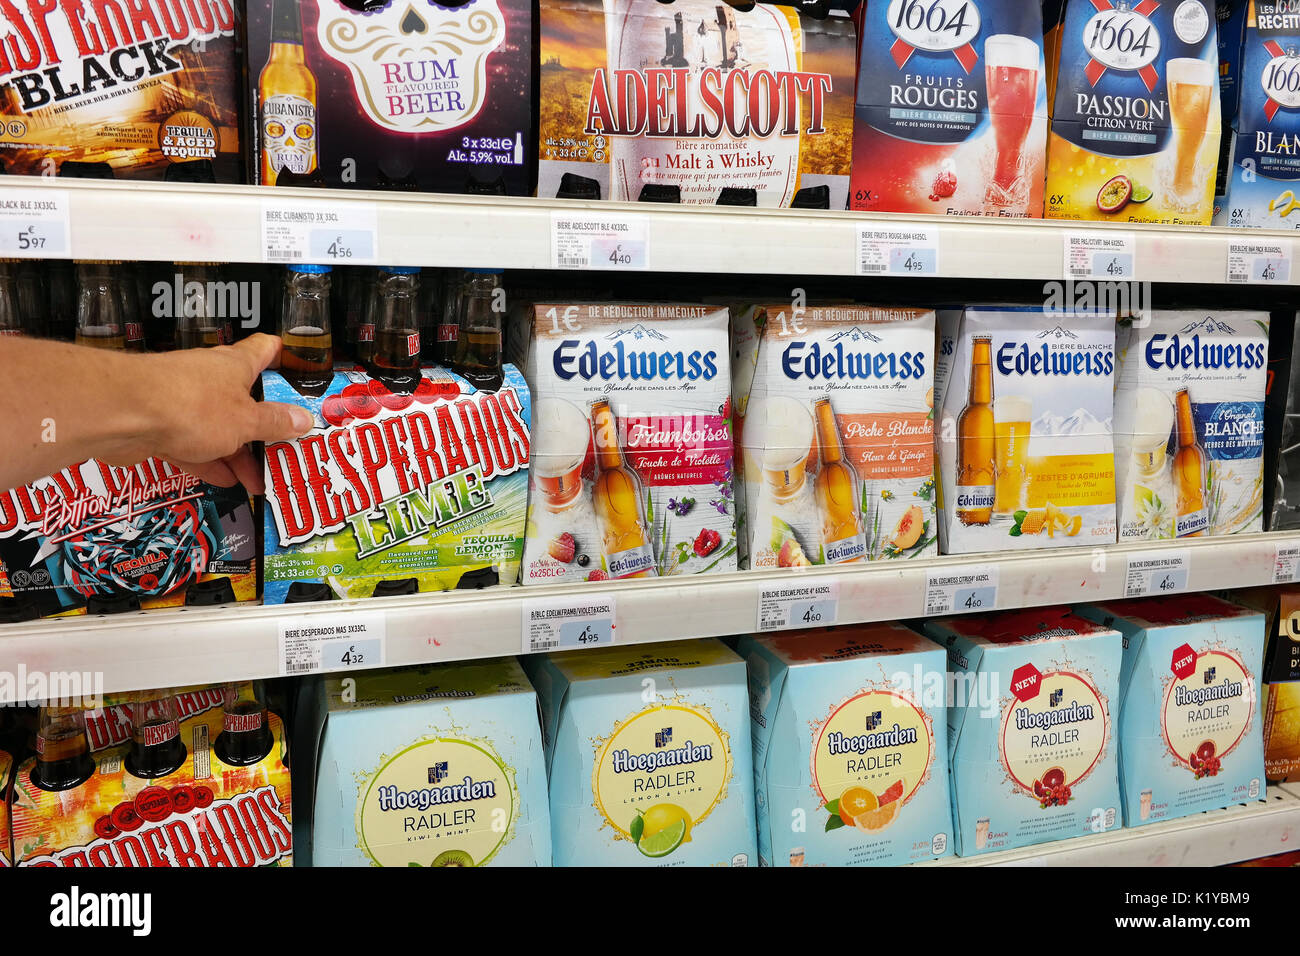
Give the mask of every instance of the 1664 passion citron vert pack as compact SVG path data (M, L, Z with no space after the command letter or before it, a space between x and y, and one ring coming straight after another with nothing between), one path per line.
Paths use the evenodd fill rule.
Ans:
M76 867L146 866L150 867L291 866L293 858L290 775L284 760L288 747L281 718L267 710L250 683L212 687L166 689L105 697L103 711L88 714L75 707L47 706L40 709L36 754L18 767L10 806L16 865ZM86 724L123 705L130 728L129 742L92 752Z
M707 0L544 0L541 5L540 148L538 195L547 197L843 209L846 203L852 143L852 92L856 43L852 21L840 14L818 17L789 4L763 3L745 5Z
M926 633L946 647L954 694L948 713L948 735L957 855L968 856L1112 830L1121 827L1116 721L1121 673L1121 641L1117 632L1059 607L926 621Z
M758 569L910 558L937 552L933 424L934 312L923 310L844 306L793 308L787 304L761 306L745 311L736 321L741 339L757 337L758 345L737 358L736 380L745 520L750 567Z
M1059 54L1048 155L1046 216L1062 219L1209 225L1212 220L1221 126L1218 46L1214 0L1069 0L1057 45Z
M733 446L726 308L704 306L616 303L575 305L542 303L533 307L531 327L518 330L531 338L525 375L536 399L532 479L522 577L524 585L570 581L655 577L732 571L737 567L736 523L732 477Z
M190 173L175 167L194 161L205 161L205 177L224 182L242 182L238 112L240 67L237 51L238 14L232 0L148 0L144 2L48 3L37 0L13 0L0 6L0 120L0 161L7 173L50 175L73 172L65 163L106 164L113 177L159 179Z
M305 713L320 739L308 748L308 776L315 758L310 860L312 866L466 867L487 865L550 866L551 850L545 767L536 694L516 659L504 659L364 672L353 678L327 677Z
M763 865L901 865L951 854L944 650L928 639L894 623L743 639L738 649L748 660L760 856Z
M336 371L321 395L303 395L279 371L262 374L265 399L304 406L313 415L313 430L299 439L267 444L265 458L266 485L264 602L295 601L322 585L339 598L369 597L377 593L444 590L516 581L526 505L532 399L519 371L507 364L499 391L479 391L458 375L439 369L421 371L414 388L395 389L362 371Z
M1020 0L867 0L857 89L852 208L875 211L1040 218L1042 211L1048 110L1043 47L1043 21L1039 4Z
M647 647L612 647L528 657L522 659L541 700L549 773L554 865L559 866L756 866L756 835L745 662L717 639L666 642Z

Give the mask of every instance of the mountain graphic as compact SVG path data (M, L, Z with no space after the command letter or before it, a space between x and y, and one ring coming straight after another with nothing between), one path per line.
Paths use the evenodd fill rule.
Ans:
M1179 331L1184 334L1196 331L1202 331L1213 334L1236 334L1236 330L1225 322L1221 320L1217 320L1212 316L1206 316L1203 320L1192 323Z
M631 335L636 341L645 338L661 341L668 341L668 336L656 330L647 328L639 323L633 327L625 329L618 329L606 336L606 340L612 340Z
M881 338L873 333L856 326L850 329L841 331L836 333L830 337L829 342L833 343L845 339L851 342L867 342L878 343L883 342Z
M1053 328L1044 330L1035 337L1039 339L1050 338L1058 340L1073 340L1077 338L1076 334L1058 325Z

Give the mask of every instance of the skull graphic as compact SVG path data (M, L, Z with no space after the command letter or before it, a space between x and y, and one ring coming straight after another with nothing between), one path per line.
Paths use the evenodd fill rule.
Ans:
M401 132L427 132L453 129L472 119L483 106L487 88L486 72L487 56L505 40L505 22L496 0L470 0L459 7L445 7L428 0L392 0L363 14L347 8L337 0L321 0L317 32L325 53L349 68L359 102L377 126Z

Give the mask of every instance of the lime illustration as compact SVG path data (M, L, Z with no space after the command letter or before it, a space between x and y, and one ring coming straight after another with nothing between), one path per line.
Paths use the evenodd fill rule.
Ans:
M647 857L656 858L664 857L676 850L684 840L687 828L684 819L678 821L650 836L642 836L637 848Z

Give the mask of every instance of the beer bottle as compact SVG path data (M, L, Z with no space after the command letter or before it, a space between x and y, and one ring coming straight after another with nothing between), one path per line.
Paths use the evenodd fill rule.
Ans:
M95 773L95 763L90 751L87 735L84 714L80 708L67 706L42 706L39 711L36 742L37 762L31 774L31 781L42 790L54 792L72 789L87 781Z
M421 360L423 364L434 364L437 360L437 330L441 320L439 306L443 289L442 276L438 270L426 269L421 274L419 292L417 298L417 324L420 335L421 349Z
M179 262L175 264L176 278L180 291L180 307L175 320L175 347L179 349L202 348L228 344L224 322L215 315L215 307L208 293L213 287L216 274L213 266L205 263Z
M52 338L61 341L72 342L76 339L77 311L76 278L71 262L64 260L51 260L46 263L48 304L47 309L49 333Z
M374 333L371 354L366 370L395 392L412 393L420 379L420 341L416 311L420 269L413 267L382 267L375 282Z
M1184 388L1178 391L1175 396L1177 449L1172 466L1176 492L1175 536L1179 538L1204 536L1209 532L1209 513L1206 505L1205 494L1208 463L1206 455L1200 445L1189 390Z
M19 316L18 293L15 272L15 266L8 261L1 261L0 266L0 336L23 336L26 331Z
M185 761L188 751L180 736L177 702L174 693L166 689L140 693L129 707L132 723L131 747L124 762L125 769L134 776L146 779L163 777L176 771Z
M126 351L142 352L146 350L142 312L137 281L137 267L135 263L110 262L109 278L122 302L123 327Z
M332 336L330 318L331 267L326 265L288 265L283 285L283 298L280 317L280 335L283 343L280 366L283 376L303 395L317 397L325 393L333 379Z
M619 441L617 421L607 398L592 403L590 415L596 454L597 476L592 489L592 500L602 538L602 547L610 578L634 578L658 576L650 538L651 528L645 517L643 488L637 472L627 464Z
M380 270L371 267L363 273L361 279L361 303L353 351L356 362L364 367L369 368L373 359L378 301L378 282Z
M451 369L456 360L456 350L464 291L468 275L465 271L457 269L450 272L446 278L442 312L437 329L434 356L436 363Z
M857 476L853 466L846 460L842 439L829 397L817 399L814 406L820 465L814 485L815 497L821 521L825 565L865 561L867 553L862 514L859 509Z
M271 44L268 58L258 80L260 155L260 183L275 186L282 170L296 178L309 176L317 169L317 81L306 62L298 0L274 0Z
M15 265L15 302L21 325L26 334L43 338L49 336L48 308L42 275L36 262L31 260L18 260Z
M122 350L126 348L122 299L115 283L110 279L109 263L98 261L83 261L76 264L78 288L75 339L77 344L96 348Z
M481 391L495 391L501 387L503 380L502 362L503 350L501 315L495 309L500 270L470 269L463 291L454 370Z
M268 719L263 688L255 682L234 682L223 685L224 704L223 729L214 742L213 750L223 763L234 766L247 766L258 763L269 754L274 743Z
M957 426L957 463L955 511L964 526L987 526L992 520L997 475L993 405L994 398L991 359L991 336L978 336L973 339L969 377L969 394L967 404L959 416Z

